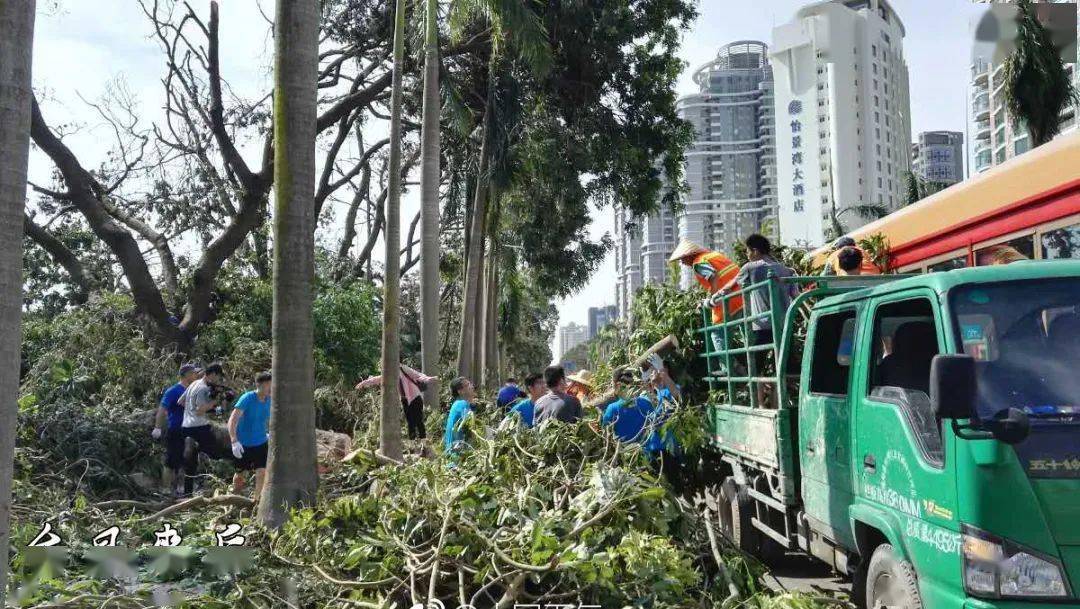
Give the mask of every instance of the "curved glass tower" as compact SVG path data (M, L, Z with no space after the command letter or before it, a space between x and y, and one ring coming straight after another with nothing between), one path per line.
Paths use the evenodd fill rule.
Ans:
M775 160L772 77L767 44L756 41L738 41L723 47L715 59L697 70L693 77L701 92L679 99L679 111L682 117L693 125L696 137L687 154L686 178L690 189L677 221L679 236L689 238L713 249L730 252L732 244L750 234L770 225L776 209L775 182Z

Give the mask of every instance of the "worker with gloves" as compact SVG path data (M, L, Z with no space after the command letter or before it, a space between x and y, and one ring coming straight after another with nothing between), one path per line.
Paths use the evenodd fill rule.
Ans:
M255 486L254 497L258 502L265 480L269 441L268 426L271 409L271 399L272 377L270 372L261 372L255 379L257 389L245 393L237 400L228 422L228 430L232 445L232 453L236 461L237 470L233 479L233 492L239 492L245 484L244 471L255 471Z

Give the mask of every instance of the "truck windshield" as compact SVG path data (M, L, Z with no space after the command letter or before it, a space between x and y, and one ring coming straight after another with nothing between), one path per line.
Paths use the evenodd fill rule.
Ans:
M1080 279L1068 278L1008 282L965 286L952 291L950 298L955 324L964 352L975 358L979 389L977 407L979 418L989 418L1010 407L1024 410L1039 425L1080 423Z

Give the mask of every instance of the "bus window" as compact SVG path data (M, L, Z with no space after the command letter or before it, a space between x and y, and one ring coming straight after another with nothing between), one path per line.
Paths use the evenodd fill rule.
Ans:
M958 257L950 259L927 266L927 272L943 272L955 269L965 268L967 265L967 255L963 255Z
M1026 235L1003 243L992 245L975 250L976 266L988 266L998 264L1006 264L1021 260L1034 260L1034 235Z
M1042 258L1046 260L1055 259L1073 259L1080 258L1080 224L1073 225L1049 231L1042 234L1041 241Z

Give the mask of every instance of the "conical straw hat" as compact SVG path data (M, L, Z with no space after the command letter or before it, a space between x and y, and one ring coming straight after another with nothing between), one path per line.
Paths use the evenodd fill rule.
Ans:
M688 239L683 238L670 256L669 262L674 262L691 255L695 255L709 252L708 249Z

